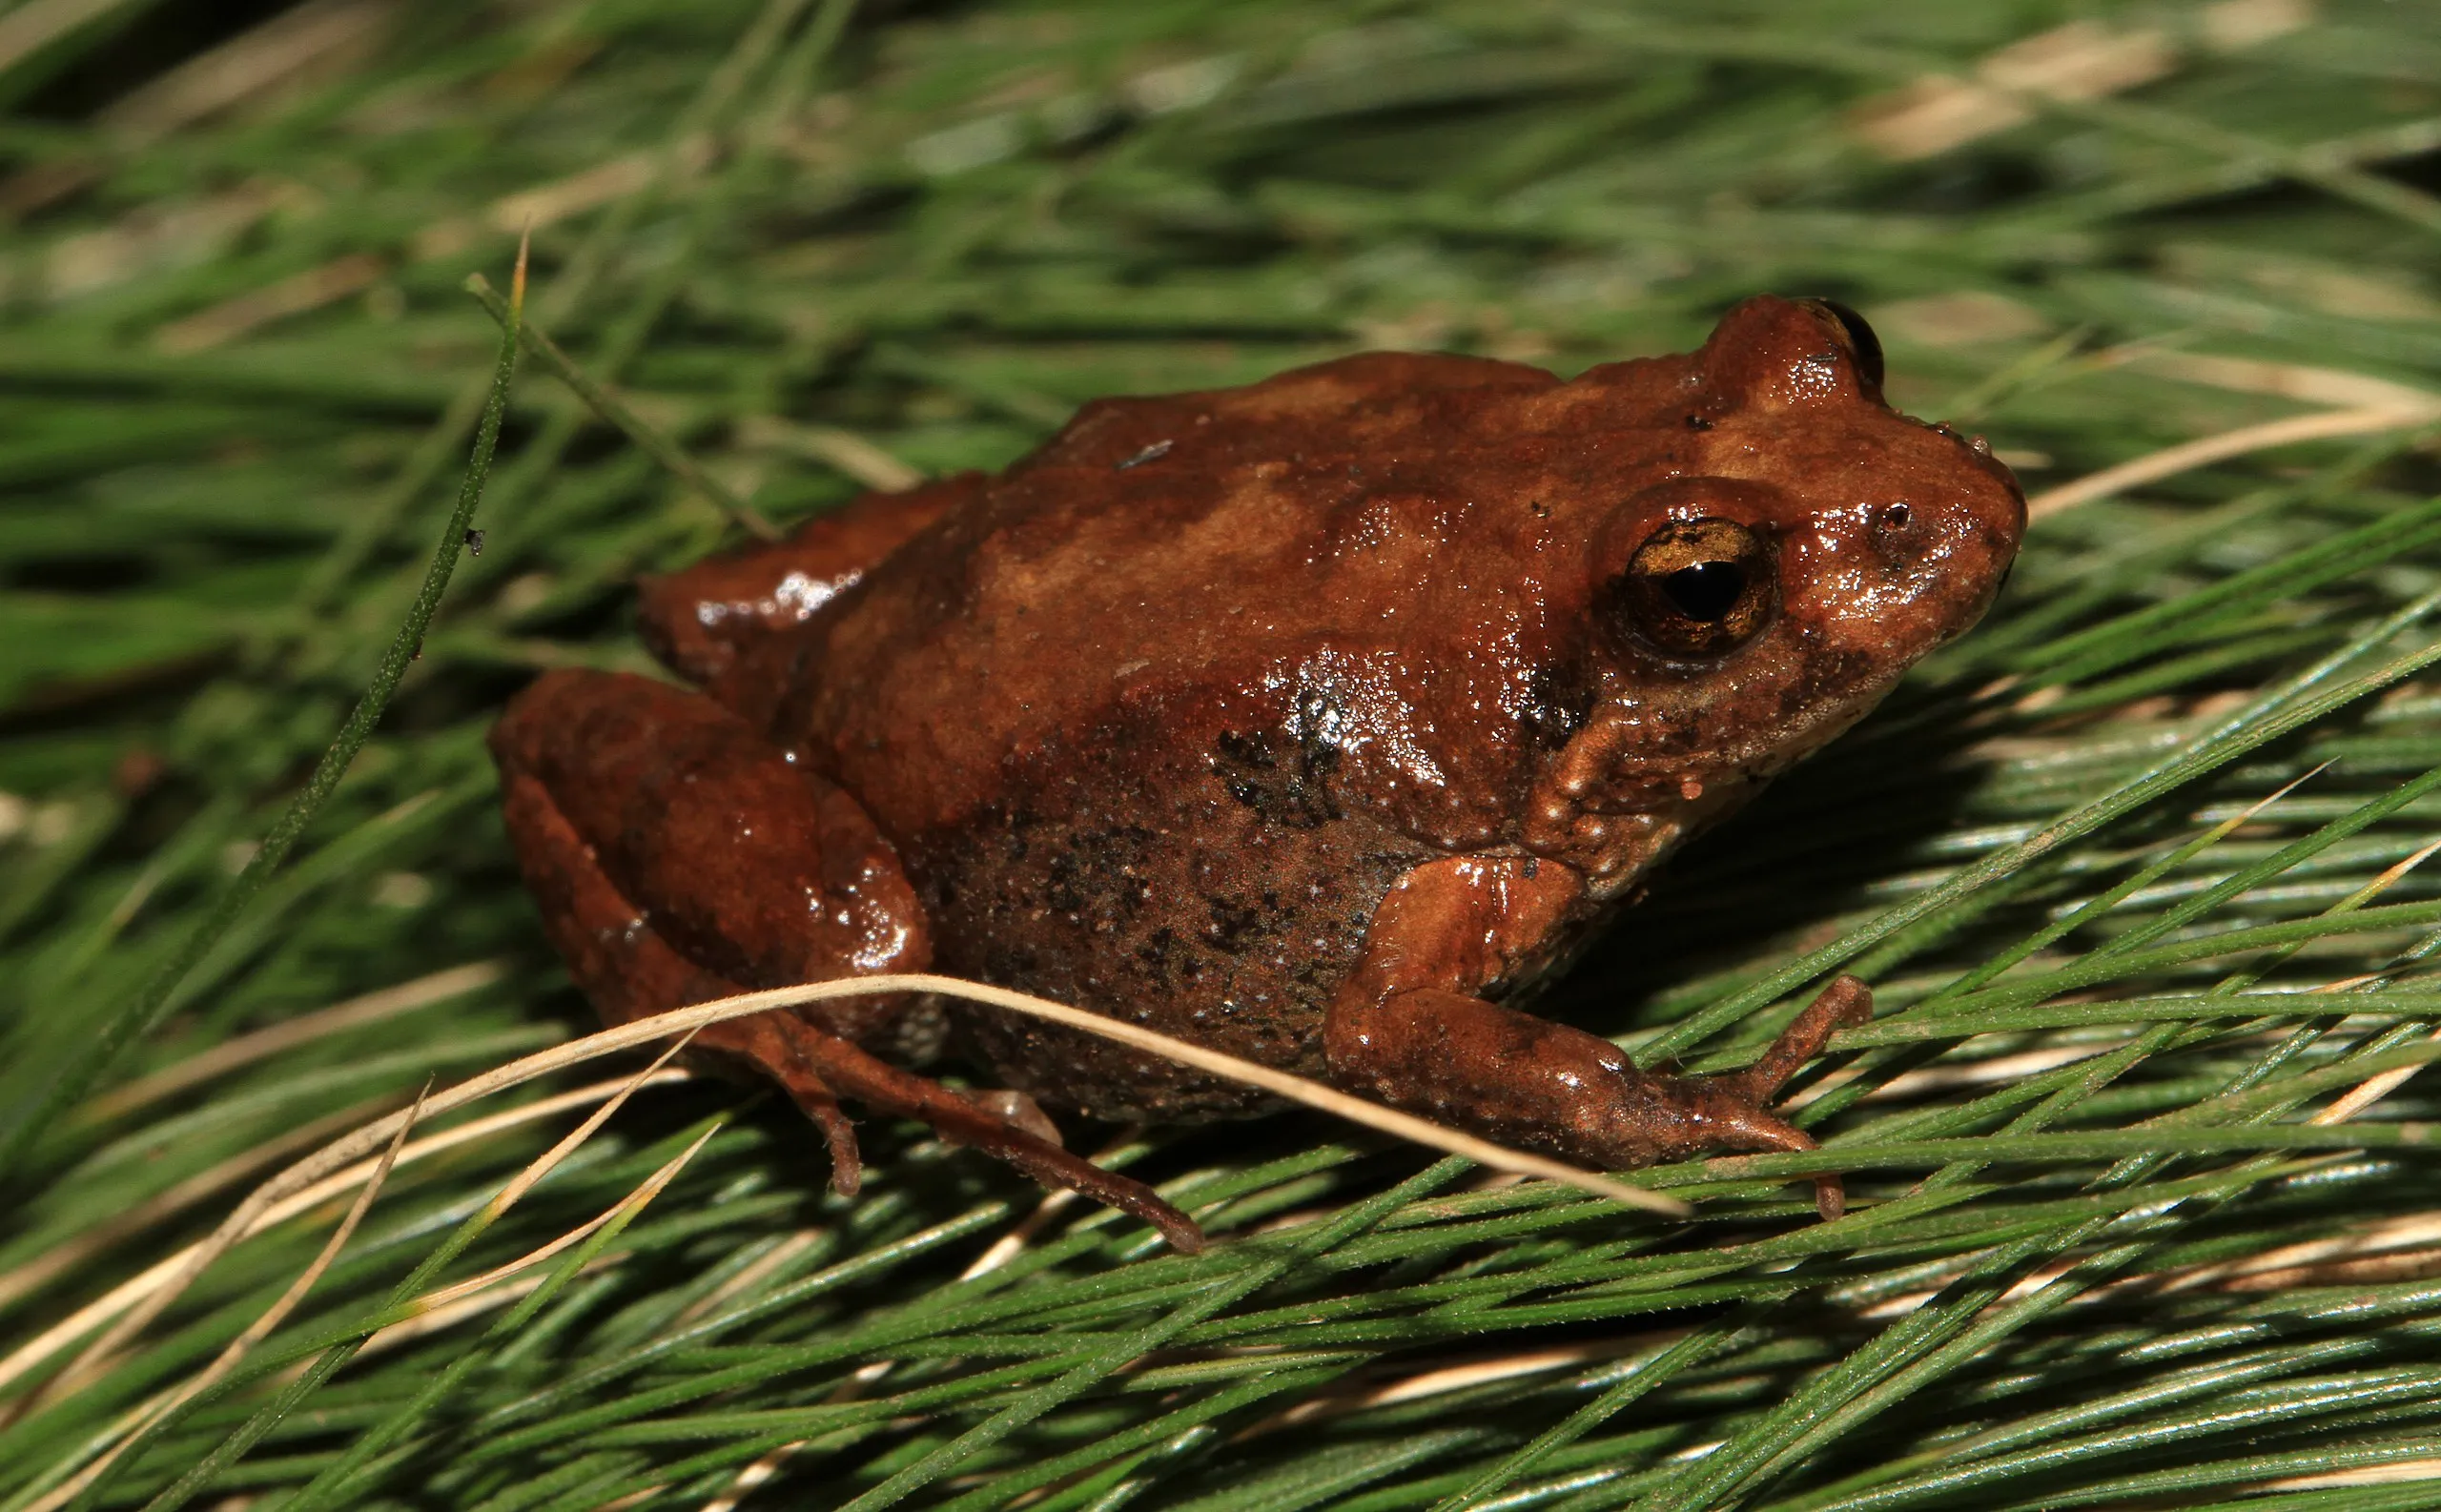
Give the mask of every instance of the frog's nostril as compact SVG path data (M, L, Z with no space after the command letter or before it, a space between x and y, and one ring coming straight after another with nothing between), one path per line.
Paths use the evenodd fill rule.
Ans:
M1879 521L1886 526L1895 529L1903 529L1912 523L1912 509L1906 502L1895 502L1885 506L1879 513Z

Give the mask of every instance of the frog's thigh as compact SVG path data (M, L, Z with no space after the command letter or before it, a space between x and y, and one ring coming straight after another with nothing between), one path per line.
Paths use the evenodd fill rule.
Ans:
M1610 1041L1494 1004L1478 995L1486 987L1528 970L1588 905L1582 878L1569 868L1525 858L1472 858L1432 862L1410 871L1381 904L1367 932L1364 961L1341 988L1325 1018L1324 1044L1331 1078L1344 1087L1505 1142L1618 1170L1718 1148L1803 1149L1814 1142L1758 1107L1743 1087L1642 1073Z
M743 988L680 954L651 928L641 909L605 876L591 848L562 812L543 781L510 753L502 753L504 818L523 874L541 910L547 934L578 984L606 1024L623 1024L692 1004L737 994ZM778 1011L706 1026L689 1048L771 1074L824 1133L832 1159L834 1181L844 1193L855 1191L860 1164L852 1129L829 1087L791 1047L792 1031L805 1027L790 1015Z
M539 680L509 707L490 738L503 776L505 818L521 866L561 955L605 1020L620 1023L754 987L923 970L931 952L918 905L886 841L844 792L795 766L745 723L707 698L635 676L563 671ZM889 999L866 998L766 1013L706 1028L695 1044L750 1064L778 1081L829 1136L836 1186L852 1193L859 1170L854 1138L833 1093L928 1123L942 1136L1001 1157L1047 1185L1065 1186L1154 1222L1182 1251L1200 1246L1200 1230L1146 1188L1096 1167L1028 1128L1018 1108L1006 1114L878 1059L856 1043L887 1040L896 1008Z
M931 482L903 494L865 494L843 508L813 518L780 541L760 543L712 557L678 572L644 578L639 584L640 632L656 658L698 684L713 682L741 654L802 623L834 595L950 508L978 493L984 477L971 473Z
M890 846L854 801L833 785L798 767L749 725L708 698L641 677L592 672L556 672L540 679L513 703L490 739L504 772L533 779L592 854L608 882L679 954L727 980L753 988L925 969L931 952L921 908Z

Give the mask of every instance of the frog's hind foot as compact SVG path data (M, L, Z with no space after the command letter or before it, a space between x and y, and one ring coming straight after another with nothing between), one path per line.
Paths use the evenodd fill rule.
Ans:
M925 970L931 955L922 910L887 841L848 794L797 766L749 724L708 698L638 677L564 670L545 675L520 696L490 737L503 775L504 813L520 863L555 946L607 1023L622 1023L756 988ZM1200 1228L1142 1185L1101 1170L1029 1129L1021 1108L1004 1116L929 1080L889 1066L851 1038L888 1043L913 1002L897 993L856 1006L811 1004L707 1026L694 1047L772 1076L825 1134L839 1193L858 1191L862 1160L841 1097L926 1122L946 1138L999 1157L1050 1186L1064 1187L1154 1223L1183 1253L1202 1247Z
M1204 1249L1207 1241L1199 1224L1146 1186L1099 1167L1020 1124L1020 1120L1051 1126L1037 1109L1026 1119L1030 1099L1004 1114L936 1082L884 1062L851 1043L799 1021L782 1021L792 1057L818 1073L820 1083L874 1110L926 1123L943 1139L999 1158L1046 1186L1068 1189L1154 1225L1178 1253L1194 1256Z
M831 1160L832 1189L843 1197L854 1197L861 1189L862 1157L852 1123L815 1064L800 1051L798 1031L807 1028L784 1009L711 1027L715 1030L728 1029L733 1024L747 1032L749 1046L741 1057L777 1082L794 1104L823 1134Z

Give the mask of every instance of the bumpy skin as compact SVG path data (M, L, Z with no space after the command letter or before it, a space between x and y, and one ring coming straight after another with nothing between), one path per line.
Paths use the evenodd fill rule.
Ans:
M1973 625L2007 571L2024 524L2020 491L1982 445L1896 414L1828 306L1764 297L1737 306L1698 353L1600 366L1567 383L1533 367L1446 356L1365 355L1295 371L1242 389L1097 402L1008 472L866 499L786 541L646 584L646 637L708 693L670 747L735 746L730 773L651 771L571 733L589 720L655 726L673 692L602 674L553 674L519 700L494 740L512 787L511 834L581 980L614 1017L640 1011L584 941L646 930L723 980L756 986L917 964L1032 991L1569 1156L1616 1168L1714 1148L1804 1148L1809 1141L1758 1106L1864 995L1842 984L1753 1078L1708 1083L1637 1073L1608 1042L1497 1006L1551 969L1657 859L1864 714L1918 657ZM951 1008L956 1037L1012 1088L1105 1118L1214 1118L1265 1112L1263 1098L1132 1050L988 1010ZM1695 520L1738 526L1754 611L1727 648L1674 644L1622 587L1645 544ZM834 1037L904 1053L929 1032L928 1011L897 1006L823 1021ZM519 804L553 809L585 837L590 862L557 860ZM589 863L624 903L573 909L564 871ZM656 988L660 1008L703 990Z

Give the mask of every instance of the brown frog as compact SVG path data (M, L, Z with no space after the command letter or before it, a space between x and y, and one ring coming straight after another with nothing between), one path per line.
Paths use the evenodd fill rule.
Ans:
M1568 382L1531 366L1450 356L1364 354L1229 390L1097 401L1008 471L862 499L793 534L643 584L643 629L656 655L702 692L629 675L555 671L520 695L492 734L514 846L557 948L612 1023L749 989L929 968L1032 991L1307 1076L1512 1144L1614 1170L1716 1150L1807 1150L1814 1141L1764 1109L1783 1079L1870 1005L1862 985L1842 978L1749 1071L1707 1080L1642 1073L1610 1041L1507 1007L1554 969L1664 855L1862 716L1917 659L1973 625L2005 576L2025 523L2020 490L1984 445L1887 408L1873 334L1852 312L1823 301L1754 297L1730 311L1698 353L1601 365ZM904 1116L1157 1223L1183 1250L1200 1231L1148 1190L1065 1152L1029 1097L1114 1120L1229 1118L1270 1111L1267 1097L1136 1050L992 1009L901 996L764 1014L708 1030L697 1043L773 1075L827 1134L838 1189L855 1190L859 1157L838 1097ZM952 1042L1013 1091L964 1094L905 1070Z

